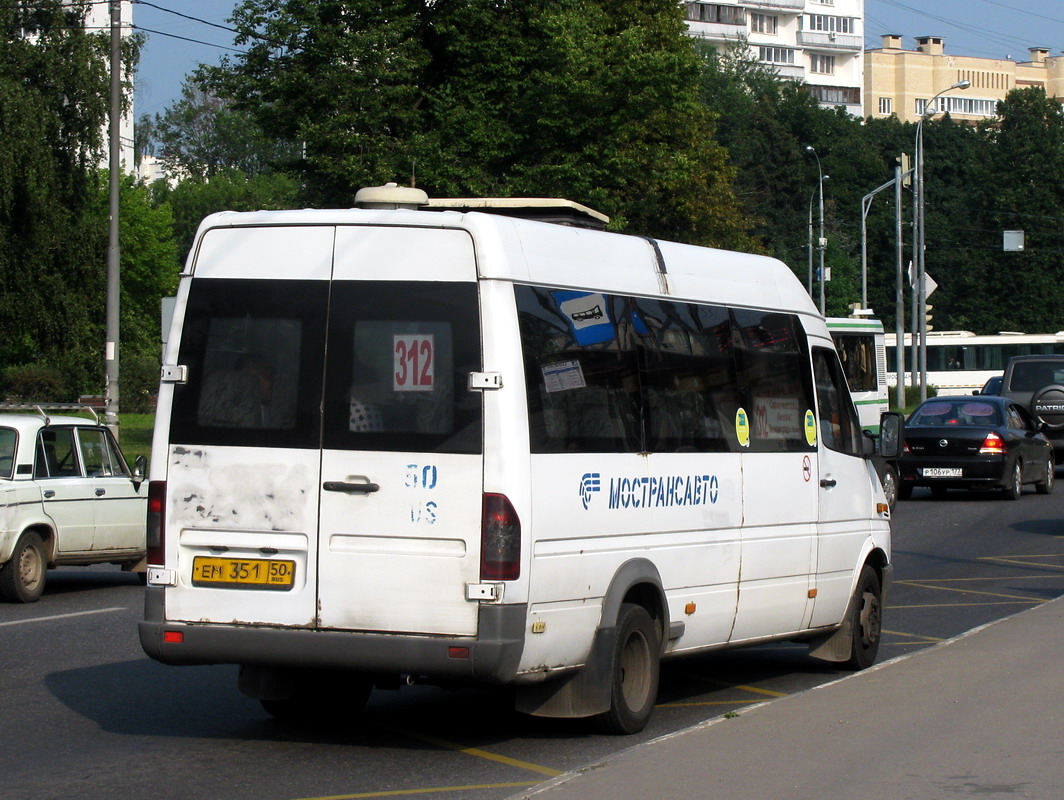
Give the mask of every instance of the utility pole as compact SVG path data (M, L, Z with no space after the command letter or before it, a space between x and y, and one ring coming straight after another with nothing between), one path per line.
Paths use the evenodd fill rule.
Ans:
M106 289L105 402L105 423L117 438L119 432L119 333L120 273L119 224L119 201L121 161L121 0L110 0L110 114L109 159L109 236Z

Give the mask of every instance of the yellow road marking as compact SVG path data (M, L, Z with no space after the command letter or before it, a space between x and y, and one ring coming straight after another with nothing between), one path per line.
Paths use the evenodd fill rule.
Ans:
M940 642L945 641L945 639L923 635L906 633L892 630L883 630L882 633L896 636L900 636L910 638L916 638L932 642Z
M1064 564L1044 563L1028 560L1032 559L1055 558L1064 558L1061 554L1033 554L1031 555L1014 556L1004 557L981 557L979 560L997 563L1012 564L1030 567L1037 567L1049 569L1064 569ZM1060 577L1058 576L1029 576L1032 577Z
M746 685L739 685L726 682L684 671L670 670L669 674L676 675L730 689L736 689L753 693L774 697L784 697L788 694Z
M387 726L386 729L407 737L433 744L442 748L489 760L527 770L550 777L554 777L563 774L559 770L515 759L478 748L468 747L464 745L429 735L404 729Z
M658 704L656 708L679 708L690 707L713 706L730 706L746 704L756 704L762 702L761 700L750 699L748 700L714 701L695 701L687 702L665 703Z
M939 591L958 592L958 593L1002 598L1041 604L1049 601L1043 598L1036 598L1006 594L979 591L966 589L938 586L918 581L898 581L909 586Z
M439 787L429 787L413 789L378 791L361 793L325 796L309 798L303 798L299 800L358 800L362 798L374 798L407 796L423 794L434 794L475 790L502 788L518 788L536 785L536 781L517 782Z

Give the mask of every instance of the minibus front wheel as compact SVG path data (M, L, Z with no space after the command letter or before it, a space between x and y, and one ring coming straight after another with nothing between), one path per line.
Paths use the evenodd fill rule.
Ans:
M610 709L597 717L598 725L604 732L614 734L632 734L643 730L652 714L656 701L660 672L661 635L658 628L648 612L640 605L626 603L621 606L617 624L617 635L613 655L611 675Z

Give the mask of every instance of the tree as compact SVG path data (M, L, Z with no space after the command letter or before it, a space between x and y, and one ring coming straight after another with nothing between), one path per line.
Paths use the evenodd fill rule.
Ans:
M107 243L100 249L100 221L92 212L97 188L95 170L102 154L102 134L106 130L109 90L107 37L86 32L83 22L87 3L41 0L32 4L0 6L0 223L0 362L5 366L34 363L53 369L65 379L65 391L71 393L100 384L103 370L103 293ZM128 42L123 56L128 66L136 63L138 41Z
M740 246L747 243L723 150L715 143L713 118L700 103L692 78L700 67L673 0L629 0L623 3L587 0L530 0L521 4L490 0L441 0L431 3L397 0L383 3L292 0L246 0L233 17L248 53L202 73L211 89L249 111L270 136L306 143L302 177L306 199L313 204L348 204L357 187L413 177L432 194L560 195L589 204L615 217L615 228L706 244Z
M294 178L286 174L274 173L249 176L233 168L217 172L209 181L188 179L171 188L164 180L152 185L152 205L166 207L171 215L172 226L180 259L184 259L192 245L196 231L203 218L212 213L228 210L244 211L291 208L297 204L299 185Z
M296 159L297 151L292 145L266 137L248 114L233 108L232 104L207 92L194 81L189 80L184 83L180 100L153 118L143 116L139 123L138 152L152 152L157 155L169 175L199 179L208 179L226 169L236 169L250 176L271 172Z

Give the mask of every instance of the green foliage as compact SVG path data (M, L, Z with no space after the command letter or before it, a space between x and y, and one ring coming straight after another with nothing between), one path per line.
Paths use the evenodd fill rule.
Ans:
M247 53L202 74L209 89L250 113L270 137L305 143L301 179L306 203L347 206L357 188L416 175L418 184L434 195L559 195L591 205L614 217L614 228L706 244L745 246L745 223L734 197L726 154L715 141L713 119L700 102L693 80L700 67L684 29L679 6L671 0L643 0L621 3L590 0L533 0L520 4L483 0L444 0L431 4L402 0L381 3L295 0L246 0L233 15Z
M234 169L225 169L213 176L209 181L187 180L172 188L163 181L157 182L152 188L152 202L157 206L167 206L172 217L172 225L180 258L184 259L191 247L197 227L204 217L212 213L228 210L239 211L282 209L296 206L299 186L295 178L287 174L273 173L250 176Z
M86 4L43 0L35 4L0 7L0 221L0 364L8 366L35 363L62 373L66 391L76 393L102 371L102 311L95 301L106 261L106 247L101 251L100 224L94 213L96 185L95 166L99 160L108 107L108 45L104 36L87 33L82 23ZM124 55L130 64L135 63L137 42L132 42Z
M58 402L66 399L62 375L56 369L39 365L30 365L6 367L2 373L4 401L13 402Z
M142 117L138 124L138 151L156 154L169 175L204 181L227 170L235 170L250 176L273 172L276 167L295 160L297 151L292 145L268 139L247 113L234 109L230 103L212 95L192 80L186 80L183 86L181 99L154 118Z

